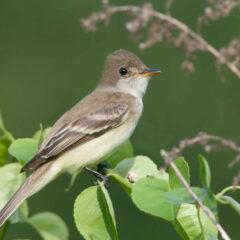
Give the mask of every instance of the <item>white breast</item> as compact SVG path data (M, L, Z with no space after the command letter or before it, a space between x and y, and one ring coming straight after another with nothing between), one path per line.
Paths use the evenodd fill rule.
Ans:
M132 114L122 125L110 130L102 135L91 140L81 145L75 147L70 150L65 152L58 157L53 163L48 170L48 172L38 187L35 192L39 190L52 180L61 172L65 170L72 172L84 167L88 165L97 164L101 158L113 151L129 138L134 130L141 115L143 107L142 99L138 96L136 99L136 104L132 110Z
M68 170L76 170L85 166L93 164L98 163L98 160L115 149L126 140L130 137L132 133L136 126L137 121L132 121L123 125L111 130L103 135L92 140L86 143L68 151L63 154L55 161L54 165L58 165L58 168L62 168Z
M84 144L74 148L64 153L57 158L49 168L44 177L35 189L33 194L42 189L45 185L51 181L63 171L66 170L70 172L73 172L88 165L97 164L102 157L112 152L121 144L130 137L137 124L137 121L132 121L124 124L116 128L109 131L101 136L89 141Z

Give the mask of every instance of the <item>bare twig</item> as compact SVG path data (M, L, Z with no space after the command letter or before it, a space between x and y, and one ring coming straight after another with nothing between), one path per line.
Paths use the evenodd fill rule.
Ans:
M200 207L201 207L204 213L206 214L216 227L221 235L222 239L227 240L231 240L227 233L226 232L223 228L216 220L213 214L212 213L202 202L192 190L185 179L172 160L170 160L168 155L165 155L165 157L163 153L163 156L167 164L168 162L174 171L189 193Z
M177 147L173 147L171 151L167 152L162 150L161 154L164 159L166 166L171 166L173 170L176 174L181 182L182 182L189 193L217 228L221 236L225 240L230 240L230 238L222 227L216 220L214 216L210 210L206 207L193 191L174 163L174 159L175 159L181 155L185 148L195 145L199 145L204 147L205 151L209 152L220 148L227 147L237 152L238 154L235 159L231 164L231 165L235 164L238 159L239 161L240 152L240 148L234 141L217 136L208 134L203 132L201 132L192 138L188 138L181 140ZM233 186L237 186L240 178L240 171L234 179ZM219 144L213 143L210 142L216 142Z
M173 147L171 151L167 153L170 159L175 159L181 155L185 148L190 147L195 145L199 145L203 147L206 152L210 152L216 150L224 148L229 148L234 151L238 153L237 154L233 160L227 166L232 167L237 164L240 160L240 146L237 145L234 141L217 136L209 134L204 132L199 132L195 137L191 138L187 138L180 141L178 146L177 147ZM233 186L237 186L240 180L240 173L239 171L238 175L233 178L233 182L232 184Z
M217 228L221 236L225 240L230 240L230 238L222 227L216 220L212 213L202 202L192 190L183 176L176 166L173 160L181 155L185 148L195 145L199 145L204 147L205 151L209 152L220 148L227 147L237 152L238 154L235 159L230 165L234 165L238 159L239 161L240 152L240 148L234 141L217 136L208 134L201 131L199 134L192 138L188 138L181 140L177 147L173 147L171 152L161 151L161 155L163 156L166 166L171 166L173 170L176 174L181 182L182 182L189 193ZM238 184L240 177L240 171L234 179L233 186L235 186ZM212 141L218 143L218 145L215 143L211 144Z
M143 49L149 47L158 42L164 41L167 43L171 41L176 47L183 50L186 58L185 63L181 66L187 71L193 71L194 69L190 62L195 57L191 54L195 51L207 51L214 56L218 63L223 64L239 78L240 78L240 70L238 66L239 62L236 51L232 55L235 59L229 59L221 52L217 50L202 37L191 29L184 23L167 14L155 11L150 3L146 3L141 7L129 5L125 6L110 6L107 0L103 0L103 10L99 12L95 12L89 17L81 20L83 26L90 31L96 31L97 27L96 26L98 22L108 23L112 15L121 12L127 12L130 16L134 16L135 18L126 24L126 28L130 31L133 36L138 36L142 29L148 25L151 19L156 26L149 30L149 34L146 42L140 43L139 48ZM177 37L172 35L173 30L181 31Z
M203 147L206 152L210 152L221 148L229 148L238 153L237 155L231 163L229 163L229 167L231 167L237 163L240 159L240 146L237 145L234 141L217 136L213 135L203 132L199 132L195 137L191 138L187 138L180 141L178 146L177 147L173 147L171 151L167 153L173 159L174 159L180 156L185 148L195 145L199 145ZM216 142L219 144L213 143L214 144L209 143L212 141Z
M198 27L199 31L202 25L203 24L207 24L211 21L215 21L222 17L227 17L231 12L234 8L240 6L240 1L238 0L208 0L209 4L204 10L204 14L198 18Z
M236 187L238 184L240 180L240 171L238 171L238 173L233 179L233 185L232 183L233 187Z
M178 146L177 147L173 147L171 151L167 153L172 159L174 159L180 156L185 148L190 147L195 145L199 145L203 147L206 152L210 152L214 150L217 150L221 148L225 148L226 147L231 149L234 151L238 152L238 154L234 160L229 164L230 168L234 164L235 164L236 159L239 159L240 150L240 146L237 145L234 141L217 136L209 134L204 132L199 132L195 137L191 138L187 138L180 141ZM215 141L219 143L219 145L209 143L212 141Z
M237 67L236 65L231 62L227 61L226 60L222 54L218 51L211 45L206 41L199 35L193 31L186 25L178 20L170 16L165 15L161 13L155 12L155 14L154 15L160 19L166 20L180 29L184 32L188 34L200 44L204 49L210 53L219 61L225 63L226 66L239 78L240 78L240 71Z
M172 15L170 13L170 9L172 5L174 0L169 0L165 2L165 11L167 15Z

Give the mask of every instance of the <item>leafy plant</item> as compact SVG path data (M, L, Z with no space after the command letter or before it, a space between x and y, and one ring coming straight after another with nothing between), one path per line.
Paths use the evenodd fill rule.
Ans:
M217 239L219 234L218 230L216 226L205 212L195 201L179 177L174 169L171 166L168 171L161 169L149 158L145 156L133 156L133 149L131 144L128 140L114 153L103 159L110 164L113 168L103 168L104 173L122 186L126 193L139 210L172 224L179 235L185 240L212 239ZM74 203L74 218L77 229L86 240L111 239L118 240L117 227L113 205L118 203L112 203L110 196L106 188L101 181L98 185L89 187L79 194ZM0 209L26 178L25 174L19 174L20 167L34 156L40 143L46 135L49 129L42 128L31 138L14 139L4 126L2 118L0 128L3 134L0 138L0 156L4 156L0 170ZM218 205L222 204L231 206L240 215L240 204L230 196L224 194L232 189L232 186L224 189L218 194L214 194L211 188L211 171L207 161L201 154L199 157L199 176L202 186L191 186L189 165L181 156L173 161L175 165L191 189L205 205L209 211L213 213L218 220ZM0 231L0 239L3 239L9 223L25 222L31 225L40 235L44 239L65 240L69 238L68 228L62 219L54 213L48 212L42 212L30 217L28 213L27 199L21 206L10 218ZM236 187L240 190L240 185ZM8 149L8 155L5 149Z
M0 113L0 130L3 134L0 138L0 157L1 161L0 174L0 186L1 190L0 195L0 209L4 206L13 194L20 186L26 178L26 173L20 174L20 170L24 164L30 160L36 153L39 145L43 138L46 137L46 133L50 129L48 128L44 130L42 128L34 134L33 138L27 138L15 139L10 132L6 129L2 118ZM53 213L49 212L42 212L30 217L29 218L28 211L28 205L26 199L21 205L12 215L9 219L3 226L0 230L0 240L4 239L9 223L16 223L23 222L27 223L32 226L40 235L44 240L64 240L68 239L69 235L68 229L66 225L62 219L57 215Z

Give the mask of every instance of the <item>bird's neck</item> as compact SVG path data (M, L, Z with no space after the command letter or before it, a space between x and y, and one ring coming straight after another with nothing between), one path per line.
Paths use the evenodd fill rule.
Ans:
M96 91L107 92L118 92L122 93L129 94L137 98L141 99L145 93L149 82L149 79L145 77L142 78L137 78L135 79L129 78L121 80L120 79L116 85L117 86L113 86L99 85L96 89Z

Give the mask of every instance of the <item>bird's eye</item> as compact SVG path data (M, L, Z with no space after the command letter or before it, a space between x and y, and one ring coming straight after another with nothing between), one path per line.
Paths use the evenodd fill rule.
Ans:
M120 67L119 72L121 75L126 75L127 73L127 69L125 68L121 68Z

